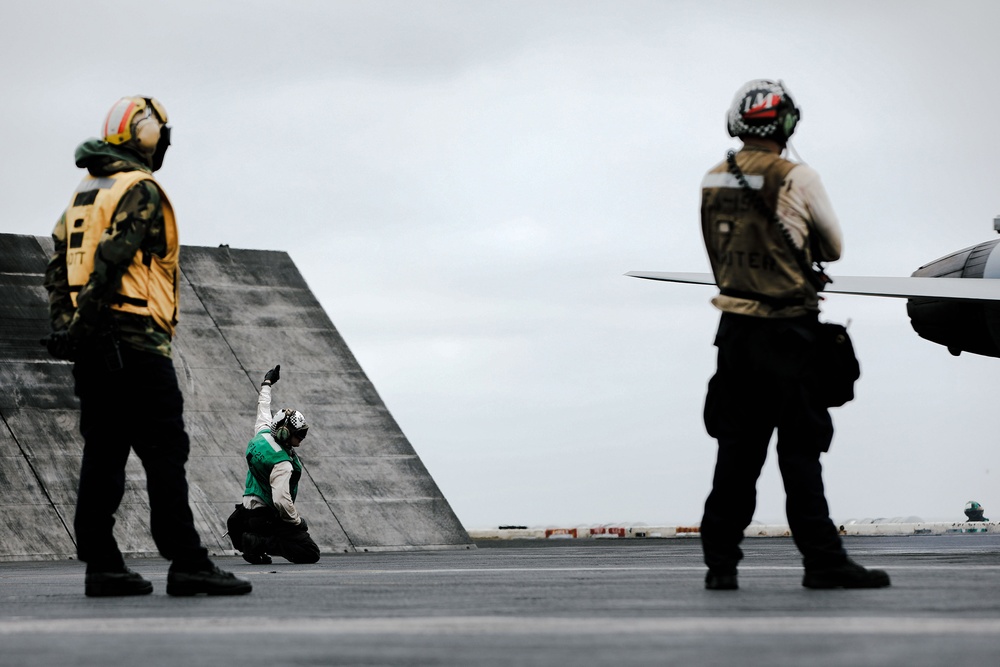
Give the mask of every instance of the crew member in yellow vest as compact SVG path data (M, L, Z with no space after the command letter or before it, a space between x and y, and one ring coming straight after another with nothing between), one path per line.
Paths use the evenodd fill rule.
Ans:
M171 140L166 109L154 98L136 96L117 100L105 119L102 138L87 140L76 149L76 164L88 172L70 198L69 205L53 230L54 252L46 269L45 286L49 293L51 333L44 341L53 357L73 362L74 390L80 401L80 428L84 443L74 525L79 559L86 563L85 592L89 597L151 594L152 584L127 567L112 530L125 489L125 467L130 451L135 451L146 471L152 536L161 554L170 561L166 592L171 595L230 595L250 593L252 584L220 570L211 562L196 530L189 503L185 467L189 453L189 439L183 424L183 402L170 354L179 308L179 242L173 207L152 174L159 169Z
M802 115L782 83L755 79L739 89L727 114L728 134L741 140L744 147L710 170L702 182L701 224L707 251L720 293L712 302L722 313L715 343L718 349L718 370L710 382L704 416L707 430L719 443L712 490L706 502L700 531L707 570L706 588L716 590L738 589L737 566L743 555L739 545L755 511L757 481L774 431L778 431L777 456L787 498L787 520L806 569L802 585L811 588L877 588L891 584L886 572L866 569L849 559L830 516L824 493L820 455L828 450L834 432L829 410L813 396L809 361L815 346L822 278L813 271L813 262L838 260L841 252L841 229L816 171L781 157Z

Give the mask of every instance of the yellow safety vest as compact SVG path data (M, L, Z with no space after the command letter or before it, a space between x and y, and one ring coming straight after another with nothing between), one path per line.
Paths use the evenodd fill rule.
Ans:
M127 190L142 180L156 181L146 172L135 170L102 177L86 176L76 190L65 215L67 242L66 259L69 285L74 306L79 291L89 280L94 267L94 258L97 247L104 233L110 226L115 210ZM111 308L118 311L151 317L157 325L172 336L176 327L179 299L179 244L174 212L164 192L160 189L165 230L166 252L163 258L138 250L122 279L118 292L118 298Z

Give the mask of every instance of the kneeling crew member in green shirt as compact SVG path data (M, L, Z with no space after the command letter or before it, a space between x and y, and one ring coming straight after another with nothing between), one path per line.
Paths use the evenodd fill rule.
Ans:
M248 468L243 499L228 520L229 535L235 548L243 552L243 559L252 564L271 564L271 555L280 556L294 563L316 563L320 557L319 548L309 535L306 522L298 513L294 504L302 471L302 464L295 451L304 439L309 428L300 412L288 408L271 416L271 386L279 380L280 364L266 373L259 395L254 435L246 449Z

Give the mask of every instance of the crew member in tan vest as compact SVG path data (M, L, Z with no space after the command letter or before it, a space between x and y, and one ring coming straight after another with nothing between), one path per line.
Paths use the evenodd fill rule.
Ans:
M705 244L720 293L712 302L722 313L715 343L718 349L718 370L709 383L704 416L708 433L718 441L717 463L700 530L707 571L706 588L714 590L738 589L737 566L743 555L739 545L755 511L757 482L775 429L778 433L777 456L787 498L787 520L806 569L802 585L811 588L877 588L891 584L886 572L866 569L849 559L830 515L824 491L820 458L832 442L833 426L828 409L815 400L809 380L809 364L818 325L820 280L816 278L811 263L837 260L841 253L841 229L817 173L807 165L790 162L781 156L802 115L782 83L755 79L738 90L727 116L729 134L742 140L743 148L713 168L703 179L701 217Z
M127 567L112 531L126 485L126 461L133 450L145 468L150 511L149 526L159 552L170 561L166 591L169 595L233 595L250 593L251 584L215 567L197 533L189 503L185 467L190 450L183 420L183 403L171 356L171 344L179 309L179 240L172 206L152 174L159 169L171 138L165 109L155 98L136 96L117 100L105 119L102 138L87 140L76 149L76 165L89 171L70 198L69 205L53 231L54 251L44 277L49 296L52 332L44 341L53 357L74 362L75 392L80 401L80 428L84 444L74 525L79 559L86 563L85 594L92 597L151 594L153 584Z

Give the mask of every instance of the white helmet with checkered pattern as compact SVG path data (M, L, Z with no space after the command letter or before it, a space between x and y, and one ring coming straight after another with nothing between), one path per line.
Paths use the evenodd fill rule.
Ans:
M293 437L297 437L300 441L305 438L309 427L303 415L295 409L284 409L276 415L270 426L270 431L276 442L283 445L287 443Z
M747 83L738 90L727 113L727 128L731 137L753 136L775 140L783 145L789 139L802 115L782 82L763 79L758 79Z

